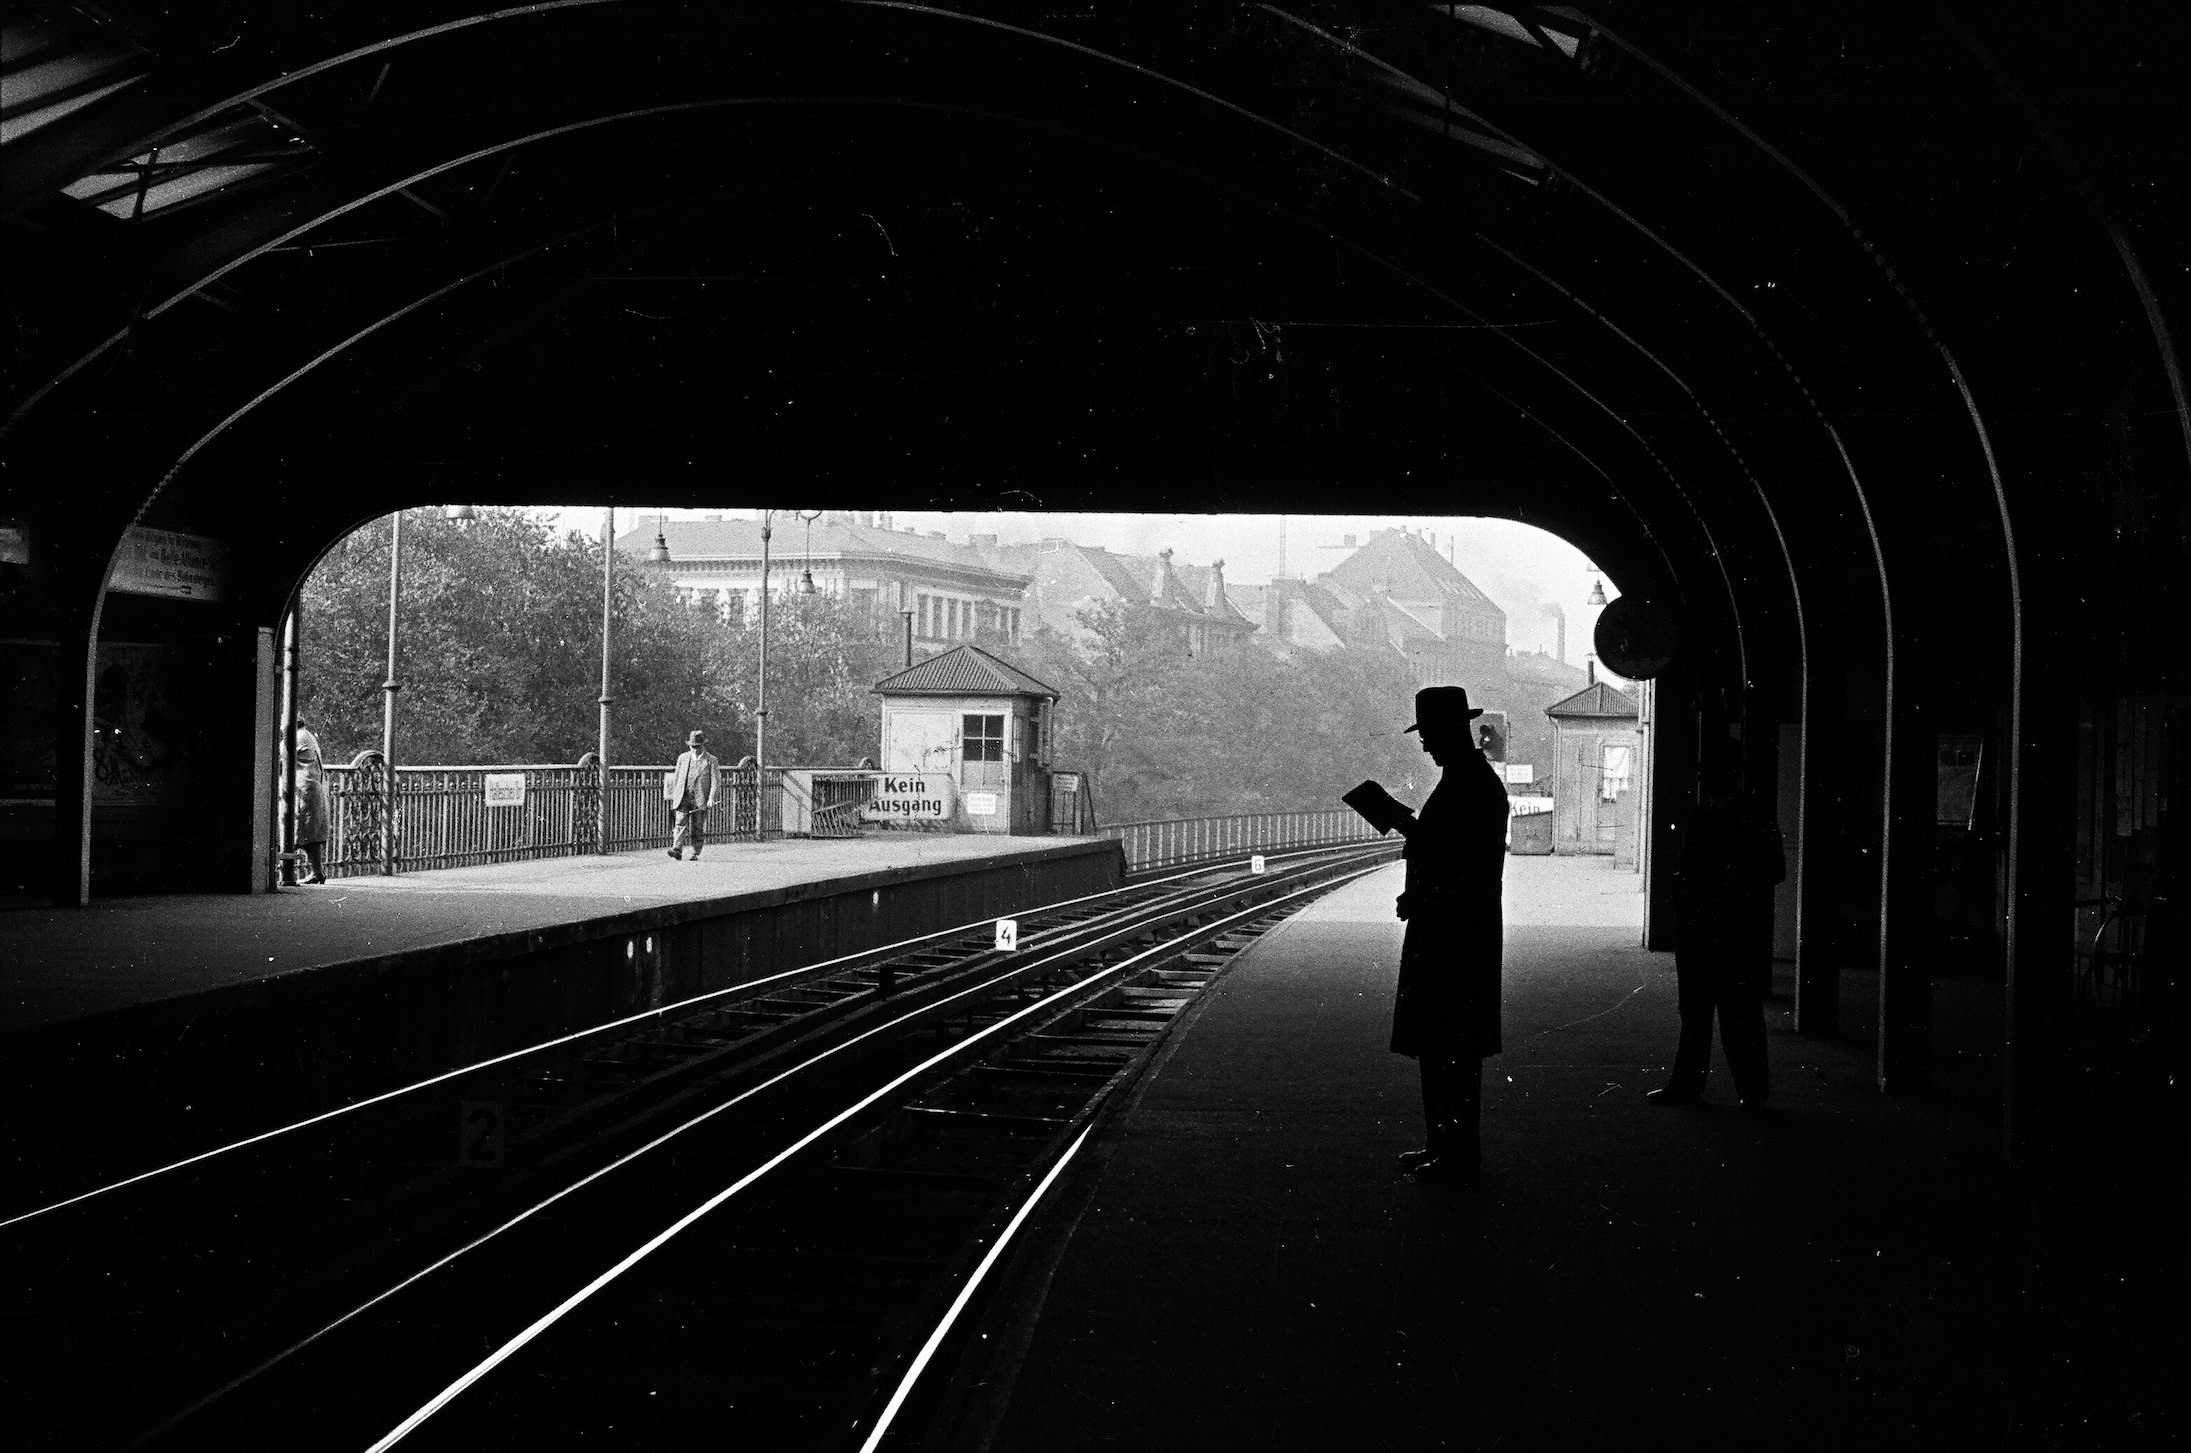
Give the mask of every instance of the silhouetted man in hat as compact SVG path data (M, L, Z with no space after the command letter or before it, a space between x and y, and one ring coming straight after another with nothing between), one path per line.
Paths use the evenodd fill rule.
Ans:
M1714 1018L1742 1108L1762 1109L1770 1093L1762 999L1768 987L1771 961L1772 888L1786 877L1783 841L1776 822L1761 804L1744 791L1739 747L1727 738L1711 738L1700 761L1700 802L1683 823L1677 860L1678 927L1676 953L1680 1039L1667 1085L1646 1097L1661 1106L1695 1104L1702 1099L1708 1073Z
M675 820L672 846L667 853L673 858L681 858L689 846L692 861L698 861L704 847L707 812L720 794L719 760L706 750L704 733L696 729L688 734L688 748L678 759L665 790L665 797L672 807Z
M1473 1179L1480 1171L1480 1096L1482 1059L1501 1052L1502 883L1509 801L1503 782L1474 741L1471 720L1480 715L1459 686L1426 687L1415 696L1416 722L1405 730L1419 733L1423 750L1446 772L1417 815L1391 803L1388 814L1378 812L1375 799L1391 800L1370 783L1347 796L1375 825L1395 827L1405 835L1406 886L1396 910L1407 923L1389 1048L1419 1061L1426 1123L1426 1146L1401 1155L1402 1164L1423 1177ZM1370 807L1356 802L1367 791Z

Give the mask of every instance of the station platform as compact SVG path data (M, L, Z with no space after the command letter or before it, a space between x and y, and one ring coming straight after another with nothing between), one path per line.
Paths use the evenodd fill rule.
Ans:
M1485 1177L1475 1188L1416 1185L1394 1161L1422 1140L1416 1065L1385 1049L1402 931L1392 912L1402 870L1388 869L1332 894L1271 931L1208 990L1045 1204L984 1321L956 1387L951 1447L1017 1453L1110 1449L1491 1449L1742 1445L2160 1447L2181 1435L2181 1259L2125 1229L2151 1223L2152 1167L2109 1148L2071 1171L2015 1172L1999 1160L1996 1110L1878 1094L1865 1046L1795 1037L1785 1001L1768 1003L1774 1106L1763 1114L1737 1111L1717 1049L1707 1106L1663 1109L1643 1097L1662 1082L1677 1030L1672 956L1639 949L1637 880L1601 859L1540 857L1508 863L1504 1054L1485 1062Z
M270 987L274 980L296 990L359 974L416 968L426 961L536 950L591 931L627 932L809 899L1117 851L1093 839L892 833L849 838L716 843L699 862L669 860L660 849L603 856L568 856L380 877L360 876L261 895L167 895L106 900L76 909L26 909L0 914L0 952L10 965L0 996L0 1035L186 996Z
M672 861L660 850L340 880L258 896L172 895L0 913L0 1097L38 1113L6 1117L0 1152L25 1177L44 1180L63 1161L78 1179L95 1158L116 1167L181 1154L653 1007L912 937L1118 886L1124 871L1118 843L1104 839L875 832L856 838L713 844L700 862Z

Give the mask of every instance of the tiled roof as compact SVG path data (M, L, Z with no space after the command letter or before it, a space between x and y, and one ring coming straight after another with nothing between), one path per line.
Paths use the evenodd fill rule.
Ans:
M990 564L976 547L913 533L853 524L815 523L810 536L803 522L778 520L771 543L771 553L777 560L846 555L888 555L1017 577L1025 573ZM665 537L674 564L726 558L758 558L761 550L760 522L748 519L706 520L671 520L658 525L656 520L642 515L637 526L616 539L619 551L640 556L651 547L658 527Z
M1566 718L1638 718L1640 714L1638 704L1622 692L1603 682L1596 682L1573 695L1545 708L1547 716Z
M1000 658L973 645L961 645L885 678L872 688L875 693L894 695L962 695L966 696L1029 695L1057 699L1058 692Z
M1399 599L1424 602L1455 598L1486 613L1505 614L1493 601L1425 539L1402 529L1385 529L1370 536L1368 541L1329 572L1329 577L1360 591L1382 590Z

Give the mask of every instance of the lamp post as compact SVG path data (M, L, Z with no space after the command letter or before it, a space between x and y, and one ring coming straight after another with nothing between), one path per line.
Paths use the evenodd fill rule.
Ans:
M391 515L391 556L389 580L386 670L383 686L384 702L382 753L384 773L384 808L381 869L383 876L393 876L395 860L398 799L396 773L396 693L402 688L398 676L398 606L403 514L400 509Z
M601 658L597 752L597 852L604 855L610 852L610 745L612 716L611 663L612 656L614 529L615 506L604 507L602 527L603 548ZM657 538L648 555L653 564L667 564L671 560L662 525L658 525Z
M769 573L774 510L761 510L760 634L756 721L755 765L756 769L756 840L766 842L765 807L766 757L765 740L768 713L767 686L770 609Z
M603 547L601 661L598 714L597 767L598 776L597 805L597 854L609 853L609 769L612 703L611 682L611 637L613 610L614 509L612 505L604 509L602 528Z

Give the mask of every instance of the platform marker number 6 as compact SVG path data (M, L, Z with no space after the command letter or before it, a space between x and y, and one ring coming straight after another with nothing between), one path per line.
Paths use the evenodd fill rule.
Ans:
M1260 875L1266 872L1266 859L1264 855L1254 853L1251 857L1250 866L1251 874Z
M1010 952L1016 950L1017 942L1017 920L1010 918L1001 918L995 922L994 948L1000 952Z

